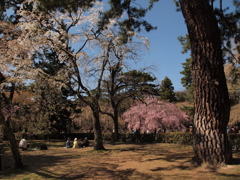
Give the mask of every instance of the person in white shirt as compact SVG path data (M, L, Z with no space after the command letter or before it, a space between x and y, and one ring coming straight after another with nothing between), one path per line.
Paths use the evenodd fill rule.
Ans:
M23 152L25 150L27 150L28 146L29 146L26 140L26 139L23 138L19 143L19 148L22 148Z
M71 148L78 148L79 147L77 138L75 138L73 143L73 147Z

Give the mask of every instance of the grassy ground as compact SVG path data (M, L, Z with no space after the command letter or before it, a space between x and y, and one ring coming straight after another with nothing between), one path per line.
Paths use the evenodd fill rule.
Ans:
M202 179L233 180L240 179L240 152L234 152L235 164L225 166L215 169L206 166L196 167L190 162L193 155L192 148L189 146L184 146L173 144L163 144L159 143L147 144L103 144L108 151L92 151L93 147L74 149L67 149L63 148L64 142L53 142L48 143L49 149L44 151L39 150L35 151L33 147L26 151L21 152L23 161L26 166L25 170L14 170L12 157L10 151L7 151L2 157L2 163L3 169L0 175L0 179L15 179L19 180L42 179L101 179L118 180L139 179L143 180L154 179L158 180L173 179L181 180L190 179Z

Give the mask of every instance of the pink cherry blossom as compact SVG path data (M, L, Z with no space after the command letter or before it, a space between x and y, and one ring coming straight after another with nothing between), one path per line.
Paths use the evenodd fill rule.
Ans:
M182 111L174 104L166 101L160 101L155 98L151 97L146 97L148 98L145 98L144 102L138 100L132 105L130 109L126 111L123 115L123 119L127 124L129 126L127 126L129 130L135 130L140 129L142 133L143 132L150 131L157 131L155 130L160 129L164 130L168 129L173 131L186 128L187 127L189 123L189 119L187 115Z

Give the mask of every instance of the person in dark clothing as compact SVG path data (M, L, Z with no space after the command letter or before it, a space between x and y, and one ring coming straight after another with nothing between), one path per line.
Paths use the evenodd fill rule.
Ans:
M71 148L70 142L70 138L68 138L66 144L65 148Z
M84 147L88 147L89 145L89 141L87 137L86 136L82 142L81 142L79 146L83 148Z

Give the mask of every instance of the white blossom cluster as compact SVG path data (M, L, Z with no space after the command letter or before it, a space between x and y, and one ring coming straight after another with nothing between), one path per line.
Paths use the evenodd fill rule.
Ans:
M13 71L9 76L20 78L21 77L32 79L36 76L42 76L47 78L53 85L62 86L71 79L72 85L80 89L85 87L96 86L100 79L109 76L106 70L113 66L119 61L124 65L124 61L132 59L137 59L138 52L149 46L147 39L139 36L134 32L127 32L133 35L133 40L125 44L121 43L121 39L118 35L117 21L123 17L111 19L109 24L99 31L98 23L100 20L100 14L104 9L104 4L100 2L95 2L94 6L90 8L79 8L77 12L73 13L67 12L64 13L59 11L48 12L38 11L39 0L24 0L18 13L21 17L20 22L13 27L7 26L6 31L12 28L17 34L17 38L4 42L8 44L6 49L0 47L1 53L0 55L3 60L1 63L1 72L9 73ZM53 51L57 54L59 61L65 65L65 68L59 70L56 76L52 77L47 74L41 69L33 66L33 61L38 61L41 59L35 58L36 54L43 56L46 49ZM33 6L31 11L25 8L26 4ZM3 54L4 50L8 52Z

